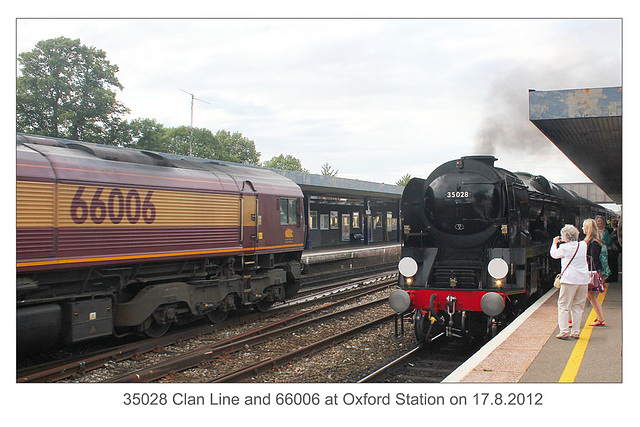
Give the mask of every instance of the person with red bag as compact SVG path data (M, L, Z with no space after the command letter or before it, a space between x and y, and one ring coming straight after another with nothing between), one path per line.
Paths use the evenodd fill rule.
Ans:
M605 243L600 237L598 230L596 221L593 219L588 219L583 222L583 231L586 236L584 240L587 244L587 258L590 272L590 276L594 278L591 282L588 289L587 297L591 303L596 313L597 317L594 322L589 326L606 326L603 310L601 305L597 298L597 294L604 291L602 284L607 277L602 277L598 271L603 268L600 257L601 248Z

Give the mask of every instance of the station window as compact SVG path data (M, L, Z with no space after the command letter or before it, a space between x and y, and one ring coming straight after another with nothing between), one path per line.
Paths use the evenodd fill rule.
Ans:
M321 214L320 217L320 229L323 230L329 230L329 215L327 214Z
M337 229L339 228L338 219L338 212L336 211L331 211L330 214L330 228L333 229Z
M352 215L352 227L355 228L360 228L359 213L360 212L353 212Z
M309 216L309 227L311 230L315 230L318 229L318 224L317 211L310 211Z
M397 218L393 218L393 213L391 212L387 212L387 231L396 231L397 229Z
M280 198L280 221L281 225L294 225L298 223L298 199L290 199Z

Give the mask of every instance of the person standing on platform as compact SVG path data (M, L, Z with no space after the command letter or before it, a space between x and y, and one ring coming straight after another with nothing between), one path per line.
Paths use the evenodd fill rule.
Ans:
M595 220L597 225L598 235L603 242L602 248L600 254L601 268L598 270L601 274L603 281L606 282L608 278L611 274L608 261L608 254L607 247L611 245L611 241L609 231L606 227L606 223L604 217L600 216L596 216Z
M602 262L601 252L604 247L604 241L600 236L596 221L592 219L588 219L583 222L583 231L586 236L584 240L588 244L587 256L590 271L599 271L600 272L604 282L606 276L603 275L604 270ZM589 289L587 296L596 313L597 317L594 322L589 325L591 326L606 326L603 310L601 305L597 298L597 291Z
M574 225L566 225L561 231L561 235L554 238L549 254L555 259L561 259L562 270L561 285L558 300L558 317L559 333L556 338L563 339L579 337L581 321L587 297L587 286L589 282L589 272L587 264L587 243L578 241L580 232ZM569 319L573 319L573 332L570 333Z
M611 241L611 243L608 248L609 263L609 267L611 271L611 275L609 277L609 282L618 282L618 261L619 255L622 250L618 234L618 220L614 219L612 222L612 230L609 236Z

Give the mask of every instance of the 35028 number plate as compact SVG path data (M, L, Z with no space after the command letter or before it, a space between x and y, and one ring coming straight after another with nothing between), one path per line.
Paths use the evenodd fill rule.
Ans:
M446 198L467 198L471 197L471 192L467 191L451 191L446 193Z

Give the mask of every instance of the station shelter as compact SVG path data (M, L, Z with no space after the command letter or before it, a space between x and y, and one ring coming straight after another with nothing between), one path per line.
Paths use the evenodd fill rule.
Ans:
M273 170L292 180L301 187L304 195L304 213L307 229L307 239L305 243L305 250L333 247L387 243L399 243L401 238L400 215L400 206L403 187L394 185L299 172L282 170Z

